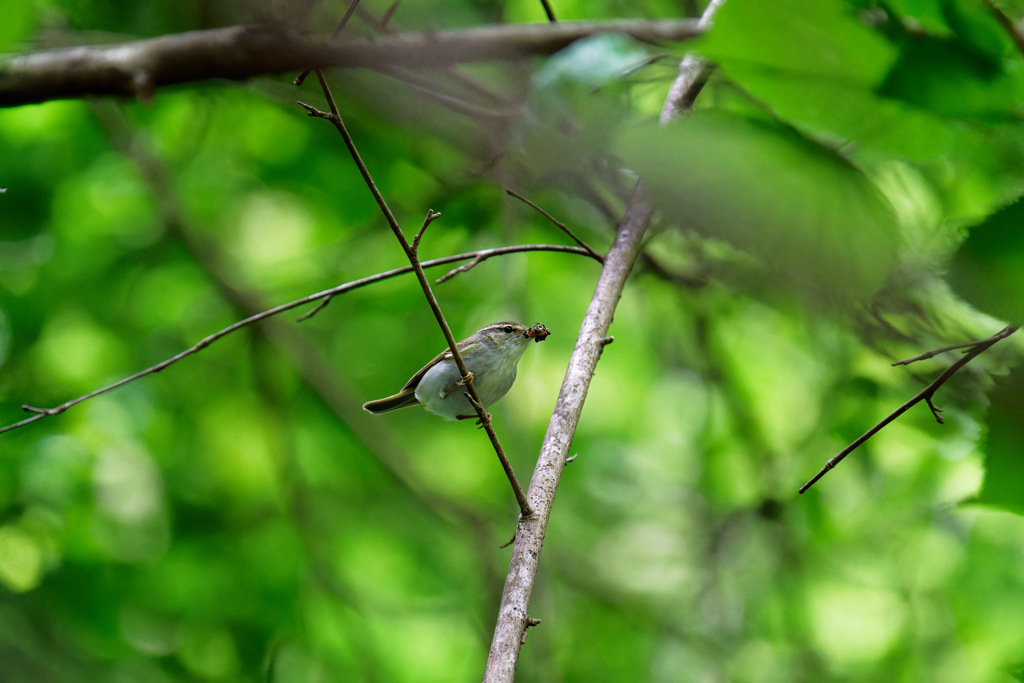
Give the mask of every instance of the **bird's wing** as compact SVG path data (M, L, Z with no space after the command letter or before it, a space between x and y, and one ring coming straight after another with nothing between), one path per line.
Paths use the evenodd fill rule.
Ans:
M400 393L409 390L414 390L422 379L425 374L429 370L437 363L446 358L452 357L450 349L446 349L435 357L409 379L407 383L403 387Z

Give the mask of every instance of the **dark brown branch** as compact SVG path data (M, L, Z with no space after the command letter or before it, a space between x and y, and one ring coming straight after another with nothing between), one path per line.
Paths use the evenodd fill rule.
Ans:
M550 4L548 0L541 0L541 3L545 12L547 18L549 22L557 22L553 9Z
M971 348L987 343L989 340L985 339L947 346L937 349L906 359L894 362L890 365L894 367L902 365L908 365L920 361L929 359L946 352L960 349Z
M973 343L972 348L919 393L895 410L832 458L828 460L822 469L810 480L799 489L799 493L803 494L829 471L832 469L848 455L920 401L926 402L938 422L942 425L941 409L937 408L932 401L934 394L945 382L969 362L999 341L1013 334L1019 328L1015 327L1007 327L988 339Z
M32 417L0 428L0 433L14 430L44 418L57 415L82 402L113 390L148 375L156 373L181 360L200 351L214 342L242 328L278 314L322 300L326 301L334 296L390 278L413 272L412 266L405 266L357 280L295 300L261 312L239 321L204 338L191 347L157 364L114 383L51 408L46 409L24 406L25 410L35 413ZM489 257L506 254L536 251L549 251L589 256L582 248L559 245L520 245L485 250L449 256L423 262L422 267L429 268L477 258L484 253ZM307 318L320 309L322 305L302 318Z
M13 106L51 100L100 95L112 95L150 98L158 87L216 78L242 80L257 76L329 67L368 68L380 70L401 66L421 68L450 66L458 63L513 59L552 54L577 40L599 33L622 33L643 41L678 41L696 37L701 31L693 20L654 20L644 21L565 22L543 24L499 25L448 32L408 33L345 41L310 36L267 25L247 25L184 33L114 45L69 48L31 52L0 62L0 106Z
M991 0L984 0L983 4L987 7L1006 32L1013 40L1019 52L1024 53L1024 36L1018 29L1013 19L1008 15Z
M485 411L474 383L472 374L468 369L458 347L455 339L427 279L417 253L419 241L427 227L439 215L429 210L420 230L415 237L414 243L410 244L371 176L356 147L353 139L347 129L322 71L316 70L317 77L330 109L330 115L318 111L308 105L300 103L313 116L325 118L331 121L341 136L348 151L387 222L406 255L442 332L462 378L462 383L469 401L476 409L480 423L486 432L505 473L519 505L522 519L532 517L532 512L525 494L505 453L491 422L491 416Z

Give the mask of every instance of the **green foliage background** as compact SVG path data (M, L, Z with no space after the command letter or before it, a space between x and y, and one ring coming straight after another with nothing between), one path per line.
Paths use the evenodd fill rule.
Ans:
M646 46L609 36L588 40L548 60L463 68L498 97L443 74L334 72L329 77L360 151L406 232L413 233L429 208L443 213L424 239L424 258L507 244L566 241L566 237L503 190L524 192L603 252L634 182L621 166L642 173L662 211L618 309L556 502L530 613L543 623L529 632L518 673L521 681L1007 681L1024 679L1024 477L1017 337L994 347L940 391L944 426L920 405L865 445L803 497L795 491L829 458L950 365L956 353L898 369L890 361L994 333L1020 310L1020 195L1024 180L1024 58L989 8L969 0L872 3L728 0L710 35L689 46ZM444 345L416 284L406 276L336 298L312 319L296 324L294 313L237 333L162 372L0 438L0 663L5 681L453 681L479 678L493 626L517 509L483 434L412 410L374 418L359 409L363 401L390 393ZM253 312L402 264L403 257L331 126L304 116L295 99L323 107L313 80L299 90L282 77L168 88L150 102L76 101L0 109L0 317L0 414L5 425L23 418L20 405L53 406L154 364ZM436 288L456 336L503 318L545 322L554 335L525 356L515 389L494 410L498 430L521 478L527 479L600 266L574 256L537 253L493 259ZM256 18L300 16L302 5L35 1L5 2L0 47L8 52L174 32ZM539 2L406 3L393 19L409 31L544 20ZM663 129L652 126L685 47L721 64L690 118ZM556 2L560 19L678 17L689 3ZM489 113L475 118L439 106L436 91L464 99ZM326 33L341 10L315 6L304 21ZM1024 14L1021 3L1000 4L1012 18ZM370 32L364 15L349 30Z

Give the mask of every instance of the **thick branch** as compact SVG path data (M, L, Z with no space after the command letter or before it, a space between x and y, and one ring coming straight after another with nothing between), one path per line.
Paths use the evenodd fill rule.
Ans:
M576 40L599 33L623 33L643 41L676 41L690 39L701 33L695 20L656 20L642 21L566 22L547 24L494 25L458 31L392 35L338 42L264 25L246 25L172 35L109 46L67 48L26 53L0 62L0 107L95 95L150 97L158 87L214 78L244 80L250 77L328 67L385 69L400 66L423 68L449 66L459 63L522 58L555 53Z
M538 566L547 524L568 453L596 365L607 342L607 333L625 282L631 270L653 211L648 203L640 199L631 204L619 229L616 241L606 257L603 269L586 315L564 379L527 494L528 501L535 514L520 520L485 674L484 681L512 681L528 619L527 610Z
M538 459L527 495L528 501L535 514L520 520L483 680L487 683L511 682L514 678L521 647L527 628L540 622L529 616L528 609L547 525L556 493L596 365L604 348L612 339L606 336L625 282L636 260L643 237L650 223L655 208L645 199L642 180L637 185L618 230L616 241L605 258L601 275L582 325ZM703 61L689 58L683 60L661 116L663 124L689 112L696 97L706 82L709 72ZM724 0L711 0L701 19L701 27L708 24Z

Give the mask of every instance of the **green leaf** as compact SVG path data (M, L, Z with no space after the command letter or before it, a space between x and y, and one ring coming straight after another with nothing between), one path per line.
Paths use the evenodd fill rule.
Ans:
M950 268L950 282L954 289L967 301L980 310L1008 321L1024 321L1024 212L1024 203L1019 200L985 219L982 223L972 228L968 236L955 256Z
M1015 118L1024 86L1024 82L1007 74L986 55L982 55L961 41L954 39L924 37L907 42L900 59L879 91L881 95L904 101L922 109L946 116L979 118L983 120Z
M842 304L867 300L882 285L896 257L896 225L889 205L862 175L837 155L781 127L717 112L697 112L688 119L666 127L638 127L623 134L619 149L628 164L646 180L652 198L673 220L706 236L722 239L755 256L811 298L831 304Z
M759 73L776 77L782 72L841 81L847 86L870 87L881 82L896 56L896 51L888 42L862 23L843 4L830 0L807 3L799 0L784 0L768 3L757 0L729 0L719 11L710 34L698 44L700 51L723 66L730 76L742 81Z
M1006 55L1015 50L1015 46L1008 32L999 22L991 9L983 3L966 0L943 0L941 6L943 14L951 30L974 55L987 61L994 67L998 67Z
M35 23L33 14L34 6L33 2L15 2L4 4L2 16L0 23L0 53L7 52L11 47L27 40L34 33Z
M1018 367L1007 377L999 378L996 389L992 392L985 449L986 457L986 471L983 485L976 502L1007 510L1019 514L1024 514L1024 460L1021 456L1020 447L1024 422L1024 369Z
M836 1L763 3L742 0L724 5L709 35L698 43L698 50L719 64L726 76L773 114L809 134L843 143L856 142L858 152L897 154L924 163L945 155L954 163L964 163L951 149L966 134L964 117L984 122L1016 120L1024 94L1024 63L1007 48L1007 38L990 16L951 3L897 3L878 30L868 26L848 7ZM903 28L903 18L932 32L925 36L909 36Z
M790 0L778 3L739 1L724 4L709 35L698 43L698 50L720 66L725 75L776 115L811 133L842 141L855 140L861 145L872 144L885 150L927 159L941 152L946 135L938 134L925 116L908 115L906 106L880 98L874 91L883 84L899 54L896 48L879 34L865 26L845 6L833 1L806 3Z

